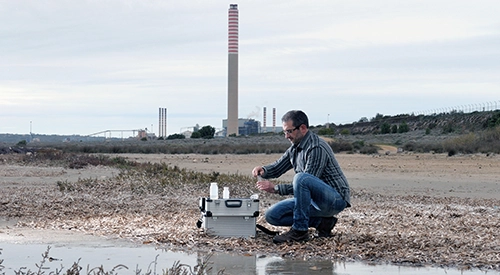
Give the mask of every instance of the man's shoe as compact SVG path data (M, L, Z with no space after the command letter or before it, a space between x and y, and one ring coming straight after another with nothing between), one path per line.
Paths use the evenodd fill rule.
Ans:
M327 217L329 218L323 217L320 223L316 229L318 234L318 237L331 237L331 232L336 223L338 219L335 217Z
M308 231L299 231L292 228L291 230L283 234L279 235L278 235L273 238L273 242L276 244L280 244L285 242L289 242L293 241L297 242L308 241L309 239L309 235Z

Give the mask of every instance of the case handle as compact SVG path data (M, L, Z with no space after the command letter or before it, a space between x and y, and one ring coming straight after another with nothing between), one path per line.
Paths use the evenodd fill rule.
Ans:
M237 208L242 206L242 200L228 199L230 200L225 200L225 203L226 207L231 208Z

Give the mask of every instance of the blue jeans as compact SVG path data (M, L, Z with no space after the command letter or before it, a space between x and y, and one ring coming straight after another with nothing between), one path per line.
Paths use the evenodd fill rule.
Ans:
M305 173L298 173L294 176L293 185L294 198L285 199L271 206L265 213L265 218L268 223L277 226L291 226L296 230L306 231L310 227L317 227L320 223L322 217L331 217L342 211L346 206L346 202L335 189L313 175Z

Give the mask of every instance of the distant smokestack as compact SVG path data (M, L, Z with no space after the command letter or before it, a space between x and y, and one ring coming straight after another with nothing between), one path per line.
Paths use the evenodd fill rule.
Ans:
M276 130L276 108L273 108L273 131L275 134Z
M263 131L264 133L267 132L266 119L267 116L266 111L266 107L263 107Z
M227 130L227 135L235 134L238 135L238 4L230 4L230 7L228 11L228 107Z
M159 126L158 137L166 137L167 135L167 108L161 108L160 106L159 111Z

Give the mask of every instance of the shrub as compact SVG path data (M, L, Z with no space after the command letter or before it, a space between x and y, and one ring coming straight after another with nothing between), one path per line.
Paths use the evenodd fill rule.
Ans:
M182 134L171 134L173 135L169 135L167 138L168 140L179 139L185 139L185 136Z
M365 147L365 145L364 141L356 141L352 143L352 147L357 150L361 149L361 148Z
M212 139L214 136L215 132L215 128L211 126L207 125L208 126L204 126L198 131L203 139Z
M468 153L473 153L478 151L479 145L478 140L475 134L471 133L464 135L448 140L445 141L443 145L445 149L448 153L453 152L453 155L455 152Z
M492 152L496 153L500 153L500 126L496 126L496 127L483 132L479 137L479 151L484 153L488 153Z
M381 125L380 130L381 134L389 134L391 132L391 128L390 124L389 124L385 122Z
M398 133L398 126L397 125L393 125L391 131L393 133Z
M351 132L347 129L344 129L340 131L340 134L343 135L349 135L350 133Z
M21 146L19 147L26 146L27 145L27 141L26 140L22 140L18 142L16 146Z
M400 133L404 133L409 132L409 127L407 123L403 121L399 126L398 128L398 132Z
M379 148L375 146L370 144L371 145L364 146L358 151L362 154L374 154L378 153Z
M406 151L415 151L417 147L416 143L412 141L409 142L403 145L403 149Z
M446 134L454 132L454 126L452 122L451 122L447 123L447 124L443 126L442 131L443 134Z
M480 139L483 142L496 142L500 141L500 125L492 129L485 131L481 134Z
M335 153L346 151L352 151L353 149L353 147L351 143L345 141L339 140L340 141L331 142L327 142Z
M485 123L484 128L494 128L500 125L500 111L496 111L496 112L492 114L492 115Z
M318 135L334 135L335 133L334 129L330 128L323 128L319 130L318 131Z

